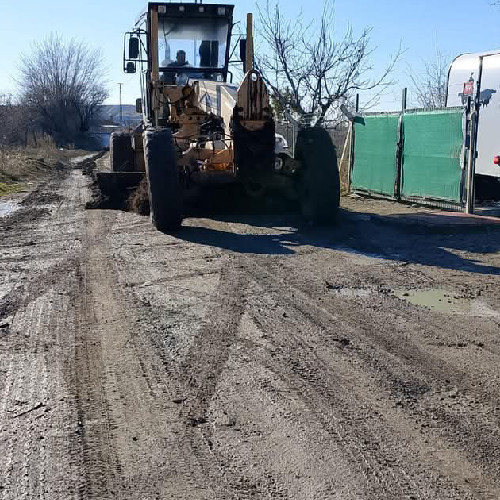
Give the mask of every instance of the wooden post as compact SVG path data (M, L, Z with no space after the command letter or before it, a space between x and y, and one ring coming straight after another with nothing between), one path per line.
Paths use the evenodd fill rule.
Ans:
M353 125L353 120L349 120L349 124L347 133L345 139L345 141L341 158L339 165L341 170L345 160L347 162L347 194L351 193L350 192L351 174L350 172L351 168L351 150L352 132L354 124ZM347 159L345 159L346 151L347 153Z

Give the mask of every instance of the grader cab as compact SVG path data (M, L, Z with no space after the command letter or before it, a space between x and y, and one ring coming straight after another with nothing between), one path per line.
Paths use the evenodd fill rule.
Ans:
M299 130L294 157L286 161L277 161L275 150L276 139L274 118L266 85L262 76L253 66L252 14L247 15L246 39L232 40L233 5L150 2L133 29L125 35L124 70L128 73L140 73L142 98L137 101L137 110L143 114L142 125L133 132L112 133L110 145L111 172L98 174L101 186L131 187L146 177L152 222L160 231L175 232L183 222L185 197L193 188L209 184L240 183L251 196L261 196L269 190L287 192L300 199L305 217L312 222L327 223L335 220L339 203L339 178L334 147L326 131L315 127ZM233 77L230 66L233 62L243 64L244 76L239 86L232 83ZM238 53L239 59L230 61L233 53Z

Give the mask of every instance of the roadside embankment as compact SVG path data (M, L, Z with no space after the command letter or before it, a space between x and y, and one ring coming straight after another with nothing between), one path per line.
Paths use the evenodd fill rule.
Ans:
M0 149L0 197L28 190L30 185L44 179L53 172L62 168L74 159L90 153L87 151L76 149L60 149L51 144L44 144L37 147L30 147L24 148L16 147Z

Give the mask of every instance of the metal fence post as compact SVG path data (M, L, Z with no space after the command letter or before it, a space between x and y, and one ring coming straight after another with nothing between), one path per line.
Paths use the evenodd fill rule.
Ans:
M396 200L401 201L402 183L403 178L402 171L403 167L404 147L404 117L407 105L407 88L402 89L402 107L401 114L399 120L398 127L397 170L394 193Z
M351 142L350 147L349 163L348 168L348 192L351 193L352 171L354 167L354 153L355 131L355 120L359 113L360 99L359 92L355 99L355 116L350 125L350 138Z
M467 191L465 211L468 214L474 214L474 187L475 165L476 148L477 126L477 112L475 106L469 115L469 143L467 169Z

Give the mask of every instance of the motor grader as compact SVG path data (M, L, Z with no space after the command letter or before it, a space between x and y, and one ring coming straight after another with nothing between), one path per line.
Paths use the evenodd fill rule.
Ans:
M147 180L151 218L157 229L166 232L176 231L181 225L185 213L184 206L189 194L201 186L212 184L239 183L249 195L258 198L269 192L281 192L300 200L304 217L310 222L323 224L335 221L339 204L339 178L335 149L327 132L320 127L305 127L298 132L294 157L284 161L275 154L275 124L268 91L263 77L254 67L252 15L247 15L246 36L232 41L233 5L190 3L149 2L132 30L124 35L124 72L141 74L141 98L136 101L137 111L143 114L142 125L132 132L113 133L110 140L111 172L99 172L99 184L105 188L126 189L138 184L144 176ZM232 68L243 63L244 77L239 85L233 84ZM240 57L234 60L235 52Z

